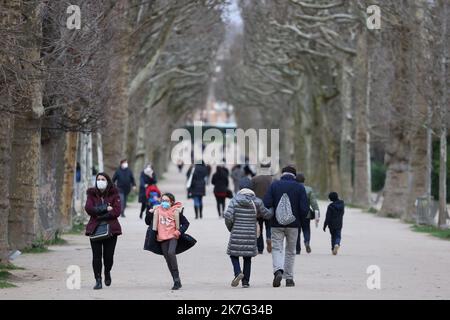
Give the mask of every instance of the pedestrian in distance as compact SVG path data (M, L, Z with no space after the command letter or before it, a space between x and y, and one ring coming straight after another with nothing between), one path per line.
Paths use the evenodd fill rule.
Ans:
M127 204L127 200L128 196L132 190L136 190L136 185L134 177L132 172L129 168L128 161L125 159L121 161L120 166L116 171L111 181L116 184L117 188L118 188L122 206L121 213L121 217L125 217L125 211Z
M259 163L257 170L257 175L251 179L252 183L255 194L259 199L263 200L264 196L267 192L270 186L273 181L273 174L270 162L268 160L264 160ZM258 254L263 254L264 248L264 234L263 230L265 225L266 242L267 246L267 252L271 254L272 250L271 231L270 220L259 218L258 217L258 221L261 232L257 242L258 250Z
M328 197L331 202L328 206L324 223L323 230L325 232L328 226L331 237L331 249L333 255L337 255L341 245L341 233L343 226L343 218L345 209L345 205L343 200L339 199L338 193L334 192L331 192Z
M298 256L301 252L301 233L303 232L304 243L306 250L308 254L312 252L310 244L311 238L311 233L310 224L311 220L315 220L316 227L317 229L320 219L320 211L314 191L310 186L305 185L306 178L302 172L297 175L297 181L304 186L307 194L308 202L308 215L300 220L300 225L299 232L297 240L296 249L296 253Z
M213 190L216 200L217 207L218 213L219 218L222 217L225 210L226 198L228 194L229 178L229 174L228 170L224 167L219 165L216 170L212 177L212 185L214 185L214 190Z
M239 190L240 181L245 175L245 174L244 170L240 164L236 164L232 169L231 171L231 175L233 182L234 189L234 193L237 193Z
M194 200L195 219L203 219L203 198L206 194L206 179L208 172L206 166L202 160L202 163L196 164L191 166L187 173L187 185L188 197Z

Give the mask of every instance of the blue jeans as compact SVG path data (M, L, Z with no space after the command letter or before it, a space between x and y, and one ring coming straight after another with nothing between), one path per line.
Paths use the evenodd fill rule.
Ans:
M340 247L341 239L341 229L330 229L331 238L331 242L332 248L333 249L335 245L339 245Z
M243 283L249 283L251 271L251 257L243 257L243 272L244 274ZM233 264L234 274L236 276L242 272L241 269L240 264L239 257L234 256L230 256L232 264Z
M271 238L271 224L270 226L271 220L257 219L258 222L260 227L261 232L260 236L257 240L257 244L258 252L262 253L264 251L264 247L263 228L265 224L266 232L266 240L270 240Z
M127 198L128 194L124 193L123 191L119 191L119 193L121 204L121 216L123 217L125 216L124 212L127 205Z
M194 207L198 207L202 206L202 198L204 197L200 196L193 196L194 203Z
M300 227L297 229L299 230L296 247L296 251L299 252L300 252L301 248L301 233L303 230L303 236L305 245L309 245L311 236L310 224L311 220L306 218L301 218L300 223Z

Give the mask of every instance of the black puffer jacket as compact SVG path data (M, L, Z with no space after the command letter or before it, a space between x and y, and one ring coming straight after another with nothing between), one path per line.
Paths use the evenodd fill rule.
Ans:
M211 182L214 186L214 193L226 193L228 189L229 181L229 174L227 170L221 167L218 167L212 178L212 182Z
M257 217L260 217L264 219L269 219L272 217L273 213L264 207L263 203L260 199L256 197L253 191L249 189L243 189L231 200L227 209L224 214L225 223L229 231L231 232L227 252L230 256L253 257L257 255Z

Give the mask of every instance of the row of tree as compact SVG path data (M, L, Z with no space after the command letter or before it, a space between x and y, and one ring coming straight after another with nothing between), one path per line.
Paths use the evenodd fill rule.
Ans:
M90 1L0 0L0 174L2 178L0 189L0 263L7 261L10 250L31 247L37 240L50 238L72 226L75 164L78 160L82 166L83 193L89 184L88 180L94 163L111 175L121 159L128 157L139 171L147 161L156 162L156 167L165 165L170 146L170 130L183 122L191 110L203 105L207 95L207 85L223 32L223 1L215 0L190 1L184 0L108 0ZM80 16L72 8L78 5ZM76 22L81 22L80 29L76 28Z
M240 4L243 21L243 31L237 31L224 64L221 80L224 89L219 92L221 99L232 102L235 107L239 125L245 127L281 128L281 160L286 163L295 163L306 175L309 183L323 195L330 190L337 190L349 202L367 207L371 205L371 158L382 158L387 168L383 206L378 214L412 220L417 196L431 195L432 140L440 140L440 226L446 223L446 193L447 157L446 144L449 102L448 49L449 38L448 17L448 0L389 1L385 0L371 1L358 0L352 1L325 0L249 1L242 0ZM376 22L379 16L380 20L379 29Z

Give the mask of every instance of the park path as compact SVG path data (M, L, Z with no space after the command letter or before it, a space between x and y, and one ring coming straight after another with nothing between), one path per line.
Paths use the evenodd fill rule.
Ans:
M112 275L112 286L98 291L91 290L94 283L91 267L91 252L88 238L80 235L66 235L67 245L51 247L49 253L21 255L13 263L27 269L14 271L16 288L0 289L0 299L221 299L436 299L450 299L450 293L450 242L410 231L409 226L396 220L380 218L357 209L347 208L344 220L342 248L337 257L330 254L329 234L312 226L312 253L297 256L295 267L296 288L285 288L272 288L271 256L266 252L253 259L250 289L231 288L232 268L226 252L228 233L223 220L218 218L211 186L208 187L208 195L205 199L204 220L194 220L193 203L187 201L185 191L185 174L178 173L172 165L160 184L161 190L173 192L179 200L186 203L185 213L191 223L188 232L199 241L194 248L178 256L183 289L176 291L169 290L172 284L170 275L163 258L142 250L146 226L138 217L138 204L131 204L127 210L127 217L120 220L124 234L119 238ZM81 269L81 290L69 290L66 286L66 270L69 265L78 265ZM368 276L366 272L369 265L377 265L381 272L381 290L368 290L366 283ZM321 213L325 212L327 202L320 202Z

